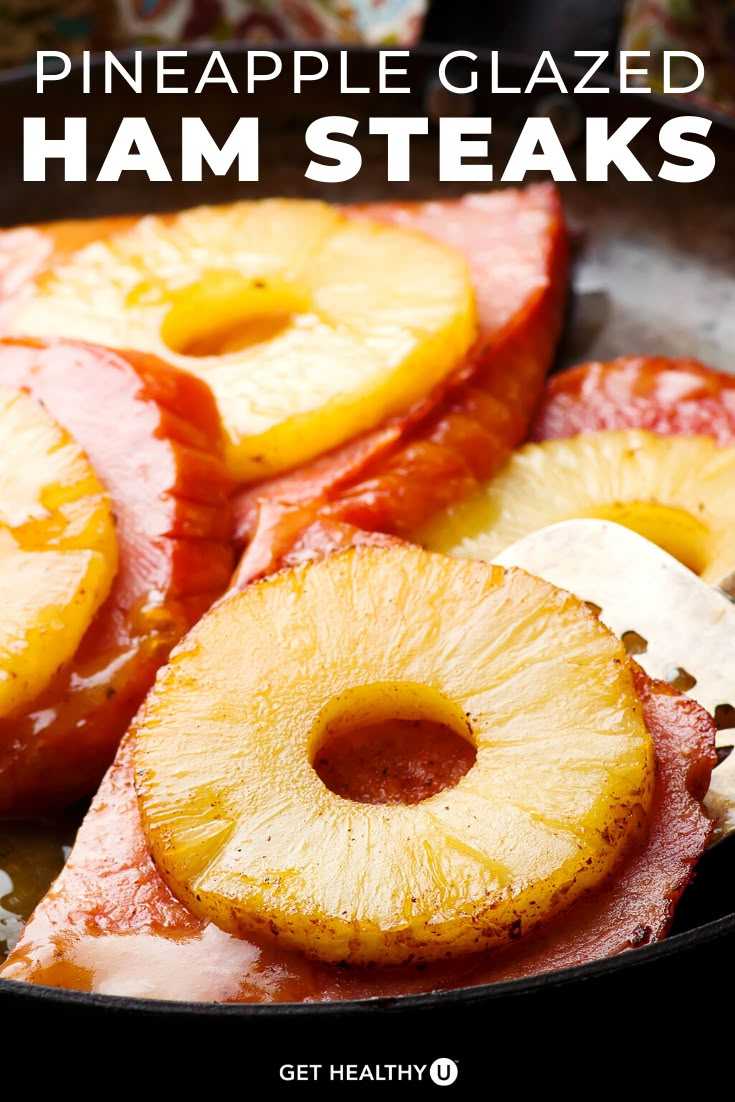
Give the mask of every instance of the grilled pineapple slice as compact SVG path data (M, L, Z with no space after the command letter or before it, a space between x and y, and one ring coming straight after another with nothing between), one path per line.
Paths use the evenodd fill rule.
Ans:
M36 699L57 672L74 654L85 631L109 591L117 566L117 542L109 500L81 449L63 428L34 400L21 391L0 387L0 608L0 718L12 715Z
M297 465L408 407L454 370L475 336L475 299L465 260L459 253L415 231L349 219L329 204L299 200L266 200L192 209L174 216L141 218L132 228L86 246L41 276L33 294L10 321L9 333L38 336L61 335L111 346L151 352L203 378L214 391L227 434L229 467L236 480L253 480Z
M522 572L436 555L408 545L355 549L273 576L221 601L202 619L161 674L139 720L136 737L136 789L151 853L164 879L193 912L236 934L270 936L323 961L389 965L432 960L493 947L531 931L605 878L645 819L653 784L653 752L623 645L574 597ZM475 747L476 759L458 782L415 803L368 803L336 795L319 777L314 763L331 739L394 721L440 724Z
M573 518L596 518L620 523L656 543L711 583L731 570L735 555L735 447L720 447L708 436L658 436L643 430L599 431L521 447L499 474L470 497L437 517L417 538L429 549L468 558L491 560L514 541L546 525Z

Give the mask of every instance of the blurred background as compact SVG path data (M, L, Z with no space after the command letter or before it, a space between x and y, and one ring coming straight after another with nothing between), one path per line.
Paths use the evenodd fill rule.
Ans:
M652 72L664 50L686 49L698 54L705 63L706 81L700 92L707 100L735 111L735 0L415 0L65 0L0 0L0 67L10 67L28 63L38 49L58 49L74 55L85 49L118 49L141 45L172 46L194 42L238 40L255 45L328 42L410 46L422 41L499 49L533 55L551 48L557 61L571 60L575 49L650 50L653 57Z

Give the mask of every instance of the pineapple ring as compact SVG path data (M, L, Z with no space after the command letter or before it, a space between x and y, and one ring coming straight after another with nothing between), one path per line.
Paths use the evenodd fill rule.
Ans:
M180 645L144 706L136 731L136 790L149 849L163 878L191 911L235 935L278 935L279 943L328 962L389 965L432 960L498 946L530 931L604 880L645 820L653 792L653 751L623 646L576 598L526 573L435 555L409 545L356 548L273 576L219 602ZM342 798L323 785L313 764L333 725L387 718L438 720L475 744L477 760L455 786L412 804L369 804Z
M516 451L501 472L464 501L436 517L418 538L429 549L468 558L491 560L518 539L549 524L573 518L595 518L617 522L656 543L710 583L716 581L731 570L735 555L735 447L720 447L710 436L658 436L643 429L597 431L569 438L526 445Z
M80 447L40 404L20 390L0 386L0 436L3 442L0 464L0 717L10 717L35 700L64 664L72 658L95 613L107 597L117 568L117 541L109 499Z
M476 335L475 298L466 262L459 252L414 230L350 219L328 203L280 199L198 208L170 216L141 218L129 228L83 247L48 270L5 329L10 334L75 338L112 347L149 352L205 379L215 395L226 432L228 466L236 481L258 479L296 466L413 405L456 368Z

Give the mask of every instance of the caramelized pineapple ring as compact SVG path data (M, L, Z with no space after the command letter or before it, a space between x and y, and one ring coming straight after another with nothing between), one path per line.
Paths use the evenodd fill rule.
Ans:
M114 347L151 352L203 378L213 390L227 434L229 467L236 480L258 479L299 464L414 404L457 367L474 338L476 325L474 295L466 263L460 253L416 231L349 219L327 203L294 200L266 200L192 209L174 216L142 218L127 230L86 246L42 276L28 301L12 319L8 332L41 336L63 335Z
M645 819L653 787L653 752L623 647L576 598L522 572L436 555L405 545L358 548L276 575L229 597L205 615L161 674L141 716L136 743L136 789L149 846L163 878L194 913L235 934L278 935L279 943L325 961L388 965L431 960L501 945L533 929L604 879ZM414 804L369 804L338 797L321 782L313 763L333 727L392 718L439 721L475 744L477 759L457 784Z
M735 553L735 447L719 447L711 437L692 435L663 437L638 429L585 433L572 438L527 445L516 451L502 471L467 499L437 517L418 537L426 547L453 555L490 560L515 541L548 524L575 518L596 518L620 523L662 547L708 581L714 582L732 569Z
M0 609L0 717L10 717L36 699L55 674L74 654L97 609L107 597L117 566L117 542L109 500L79 445L41 406L24 392L0 386Z

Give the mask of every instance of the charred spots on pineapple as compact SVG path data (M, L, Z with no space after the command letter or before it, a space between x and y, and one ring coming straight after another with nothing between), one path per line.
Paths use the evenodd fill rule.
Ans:
M518 940L522 935L522 920L520 917L516 917L510 925L509 930L509 936L511 940Z

